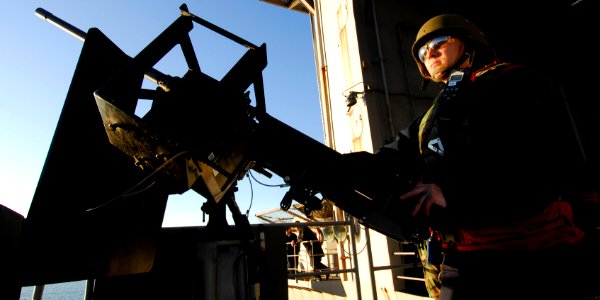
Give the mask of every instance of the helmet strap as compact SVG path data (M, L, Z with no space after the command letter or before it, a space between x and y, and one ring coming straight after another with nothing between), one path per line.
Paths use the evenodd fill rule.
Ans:
M428 86L431 81L432 80L428 78L424 78L422 83L421 86L421 91L422 91L426 90Z
M433 77L429 76L431 81L440 82L447 78L450 74L452 71L456 69L466 61L470 59L473 55L469 54L471 53L464 52L461 56L453 65L448 67L442 71L441 70L442 76L435 79ZM471 59L470 64L472 64L472 60Z

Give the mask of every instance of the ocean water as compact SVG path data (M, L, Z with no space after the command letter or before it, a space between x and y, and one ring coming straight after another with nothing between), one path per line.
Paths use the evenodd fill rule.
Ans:
M44 285L42 300L84 300L85 294L86 285L87 281L78 281ZM31 300L33 295L34 287L23 287L21 290L20 300Z

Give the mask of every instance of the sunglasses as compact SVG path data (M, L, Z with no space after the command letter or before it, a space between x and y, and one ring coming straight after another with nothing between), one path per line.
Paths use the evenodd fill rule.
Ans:
M426 56L431 49L436 50L437 50L443 45L447 42L453 38L450 36L441 36L432 39L419 49L418 53L418 57L421 62L424 62Z

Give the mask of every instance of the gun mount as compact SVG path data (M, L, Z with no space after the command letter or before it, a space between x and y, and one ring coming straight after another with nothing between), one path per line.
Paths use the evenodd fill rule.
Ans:
M291 186L279 206L288 210L293 200L303 204L306 215L321 208L321 201L326 198L368 227L402 241L411 222L397 217L402 209L394 199L413 184L410 162L399 162L393 167L369 153L356 153L351 161L344 155L314 140L266 113L262 71L267 65L266 45L256 46L192 14L182 4L180 16L134 58L126 55L99 30L93 27L85 34L41 9L37 12L85 41L52 143L23 229L22 256L27 258L21 280L24 285L149 272L153 265L158 235L168 196L192 189L208 200L204 208L210 214L206 230L201 233L204 240L221 241L233 238L250 244L254 239L248 221L237 209L234 194L237 182L251 169L271 177L274 172ZM246 47L247 51L220 81L202 72L189 36L194 24L202 25ZM182 51L189 70L180 77L166 75L152 68L177 45ZM151 109L142 117L136 116L135 109L142 98L152 100ZM238 230L231 232L225 224L225 207L230 208ZM142 88L144 76L158 85L154 90ZM62 246L47 249L42 254L37 250L51 243ZM248 90L252 85L255 98L254 107Z

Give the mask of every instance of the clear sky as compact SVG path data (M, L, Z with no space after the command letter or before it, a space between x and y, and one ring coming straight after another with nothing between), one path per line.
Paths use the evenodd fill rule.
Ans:
M85 32L92 27L98 28L128 55L134 56L156 37L180 15L179 6L186 3L190 12L256 45L267 44L268 65L263 72L267 113L320 142L324 141L309 16L256 0L196 0L184 2L168 0L154 1L129 0L43 1L26 0L6 3L0 14L0 204L26 216L40 176L79 56L83 43L60 29L35 15L36 8L41 7ZM245 52L245 48L196 24L190 35L203 72L219 80ZM255 214L277 208L287 188L267 187L246 178L238 183L239 190L236 194L237 204L243 213L249 213L251 223L258 223ZM207 200L194 192L189 191L181 195L170 195L164 222L164 226L183 226L202 225L201 205ZM182 56L161 63L155 69L173 76L182 76L186 70L182 66ZM253 173L260 182L273 185L284 183L276 174L272 179Z

